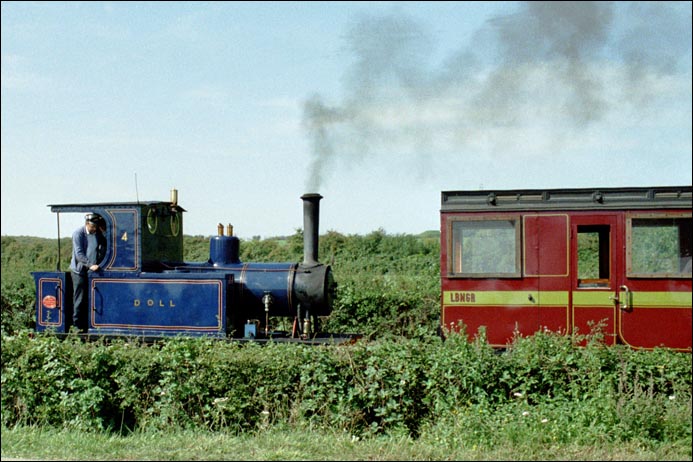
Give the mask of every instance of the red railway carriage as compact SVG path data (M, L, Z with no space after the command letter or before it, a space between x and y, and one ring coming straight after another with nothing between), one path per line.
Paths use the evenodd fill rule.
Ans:
M607 344L624 344L639 349L663 347L690 352L692 340L691 261L692 239L692 186L619 188L476 191L443 191L441 208L441 265L442 331L465 329L471 339L483 326L488 343L504 348L516 334L525 336L544 329L568 334L587 333L599 325Z

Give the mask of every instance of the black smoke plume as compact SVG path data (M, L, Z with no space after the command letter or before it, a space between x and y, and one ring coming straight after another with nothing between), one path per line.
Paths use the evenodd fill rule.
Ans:
M460 43L452 53L435 63L436 43L431 34L414 19L399 12L380 17L365 16L355 19L346 36L346 47L354 61L344 78L343 101L329 104L318 94L311 96L304 104L304 122L312 144L312 160L307 191L319 191L332 167L352 165L377 156L397 155L423 159L435 153L459 156L470 148L491 153L536 144L538 149L549 148L559 156L563 142L581 130L605 120L614 111L630 110L633 114L667 98L690 93L691 43L691 8L688 2L528 2L519 4L517 11L489 19L468 43ZM688 87L685 91L680 88L683 79Z

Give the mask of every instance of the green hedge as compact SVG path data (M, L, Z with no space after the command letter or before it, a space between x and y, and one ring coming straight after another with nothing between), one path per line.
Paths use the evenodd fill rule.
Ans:
M443 433L455 428L466 432L464 438L477 444L491 444L493 432L536 431L538 439L605 438L611 441L673 441L691 438L691 355L663 350L635 351L619 346L605 347L596 342L576 348L570 338L546 332L516 340L505 353L496 352L482 341L468 342L464 336L381 339L342 346L311 346L279 343L259 344L200 339L173 339L151 345L121 340L108 343L24 333L2 338L2 423L5 427L21 424L75 428L85 431L109 431L126 432L139 429L205 429L244 432L279 424L343 429L355 435L404 434L416 437L431 429Z

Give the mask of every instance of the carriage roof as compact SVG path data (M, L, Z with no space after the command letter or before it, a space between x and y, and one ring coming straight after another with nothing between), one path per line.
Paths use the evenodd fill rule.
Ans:
M533 189L446 191L441 192L441 212L461 212L510 210L514 211L555 210L645 209L692 208L692 186L660 186L658 187L627 187L593 188Z

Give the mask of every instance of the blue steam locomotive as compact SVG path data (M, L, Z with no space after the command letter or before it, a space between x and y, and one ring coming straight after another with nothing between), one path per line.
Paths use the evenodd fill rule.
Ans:
M98 271L88 275L88 336L159 338L179 335L253 339L281 338L308 341L335 336L316 332L318 317L329 315L332 309L335 286L331 268L318 262L319 194L303 194L304 258L301 263L243 263L239 257L239 241L230 225L218 225L217 235L210 238L209 259L205 262L183 262L183 209L178 204L178 193L174 188L168 201L50 205L51 211L57 213L60 235L60 213L95 213L101 216L108 245ZM59 257L56 272L32 272L36 287L36 328L38 332L50 331L60 334L68 333L72 324L72 283L69 270L61 271ZM270 319L286 319L292 327L281 331L272 329Z

